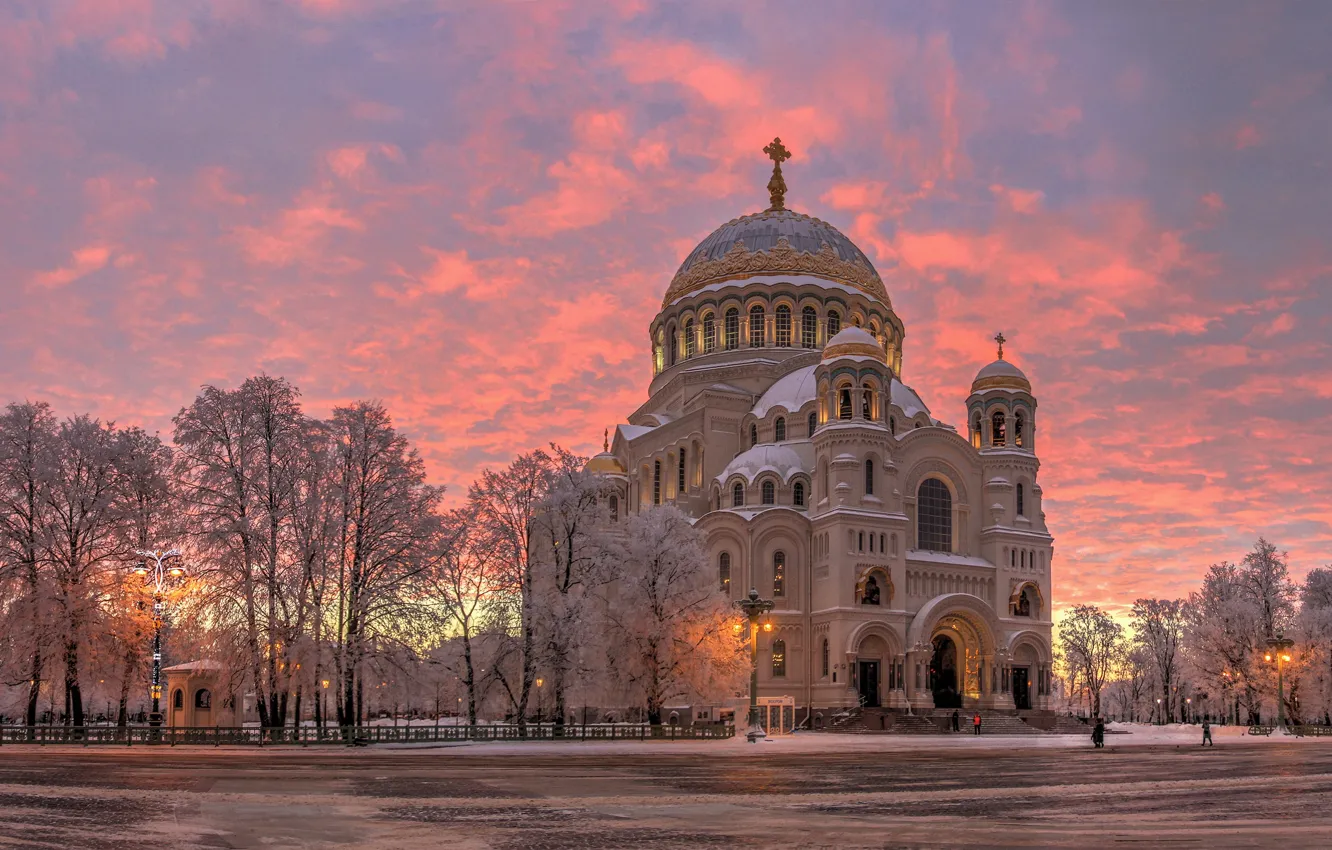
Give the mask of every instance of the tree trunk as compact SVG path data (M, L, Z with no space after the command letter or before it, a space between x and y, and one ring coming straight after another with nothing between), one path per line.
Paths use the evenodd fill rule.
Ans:
M463 642L466 678L464 683L467 689L468 705L468 723L471 727L477 724L476 714L476 687L471 642L469 629L465 627L462 634Z
M42 678L43 658L41 653L40 646L33 651L30 673L30 679L26 713L26 724L30 727L35 726L37 721L37 712ZM35 631L33 640L37 640Z
M78 675L78 641L71 640L66 642L65 653L65 684L69 702L68 715L71 719L74 727L82 727L84 723L84 714L82 698Z

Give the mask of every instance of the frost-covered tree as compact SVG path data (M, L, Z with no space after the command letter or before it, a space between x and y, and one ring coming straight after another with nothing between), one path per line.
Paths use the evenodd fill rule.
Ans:
M445 629L456 637L457 652L438 652L444 666L454 671L465 692L467 716L470 725L476 725L479 699L484 688L478 673L478 652L481 644L478 639L490 622L486 605L501 592L503 584L498 562L498 552L472 505L445 513L432 576L432 585L441 607Z
M1180 600L1142 598L1134 601L1132 627L1136 644L1146 650L1152 662L1152 672L1162 700L1165 722L1173 724L1179 695L1176 691L1180 669L1180 648L1184 630L1184 603Z
M1300 597L1301 604L1297 622L1299 639L1298 648L1302 661L1303 676L1308 680L1305 714L1320 718L1324 724L1332 725L1332 566L1313 569L1306 578Z
M694 694L708 700L734 695L746 671L743 638L732 629L737 617L727 596L720 591L705 554L702 533L693 527L687 516L672 506L661 506L629 516L621 536L612 542L617 568L614 593L604 599L608 624L608 671L640 698L650 723L661 723L663 707L671 700Z
M1185 640L1191 665L1202 681L1232 703L1237 722L1246 715L1251 722L1255 719L1260 708L1261 672L1256 669L1260 639L1263 632L1262 616L1245 584L1246 580L1241 567L1227 561L1209 567L1200 590L1192 594L1186 610L1186 626ZM1246 711L1241 715L1241 704Z
M1115 665L1123 650L1123 627L1112 619L1106 612L1095 606L1081 605L1074 607L1059 624L1059 641L1072 678L1080 682L1087 689L1091 703L1090 709L1093 717L1101 715L1101 692L1109 681Z

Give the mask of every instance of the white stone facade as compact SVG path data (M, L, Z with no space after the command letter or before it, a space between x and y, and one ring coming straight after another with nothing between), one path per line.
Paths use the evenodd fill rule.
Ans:
M672 503L691 515L705 532L720 587L737 600L752 587L775 601L770 630L760 631L760 695L794 697L802 717L861 704L893 708L1046 709L1050 687L1053 541L1045 525L1035 443L1037 404L1025 375L1002 357L980 371L965 401L966 435L939 420L901 379L905 330L865 255L829 224L793 212L773 210L723 224L684 262L650 331L655 375L647 402L616 429L612 445L589 466L619 482L616 513Z

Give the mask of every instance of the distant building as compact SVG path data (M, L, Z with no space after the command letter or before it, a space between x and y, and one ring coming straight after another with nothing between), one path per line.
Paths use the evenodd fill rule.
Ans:
M162 669L166 682L165 692L166 700L165 713L167 727L230 727L239 726L233 709L227 702L224 695L223 664L210 660L201 660L172 666Z
M1036 450L1037 403L1026 375L1002 356L979 370L964 400L966 436L936 417L916 392L902 382L905 329L876 270L857 245L827 222L784 208L779 162L774 174L772 209L728 221L701 242L681 264L649 329L654 372L647 401L617 428L609 449L591 460L588 468L616 482L613 515L671 503L694 517L706 536L719 587L738 600L751 586L776 601L771 631L760 632L760 694L766 697L793 696L801 718L857 705L921 711L936 708L1047 710L1051 683L1052 539L1045 524Z

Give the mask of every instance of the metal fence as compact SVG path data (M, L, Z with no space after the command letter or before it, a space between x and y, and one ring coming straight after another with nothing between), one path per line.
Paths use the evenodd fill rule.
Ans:
M230 745L365 745L385 743L440 743L470 741L621 740L711 740L732 738L736 732L733 725L712 724L688 726L633 724L595 724L558 726L532 723L525 726L509 725L396 726L267 728L107 726L0 726L0 746L19 744L54 745L209 745L213 746Z
M1313 737L1332 736L1332 726L1320 725L1287 725L1287 729L1290 734L1301 737ZM1248 734L1255 735L1269 736L1279 727L1265 724L1256 724L1249 727Z

